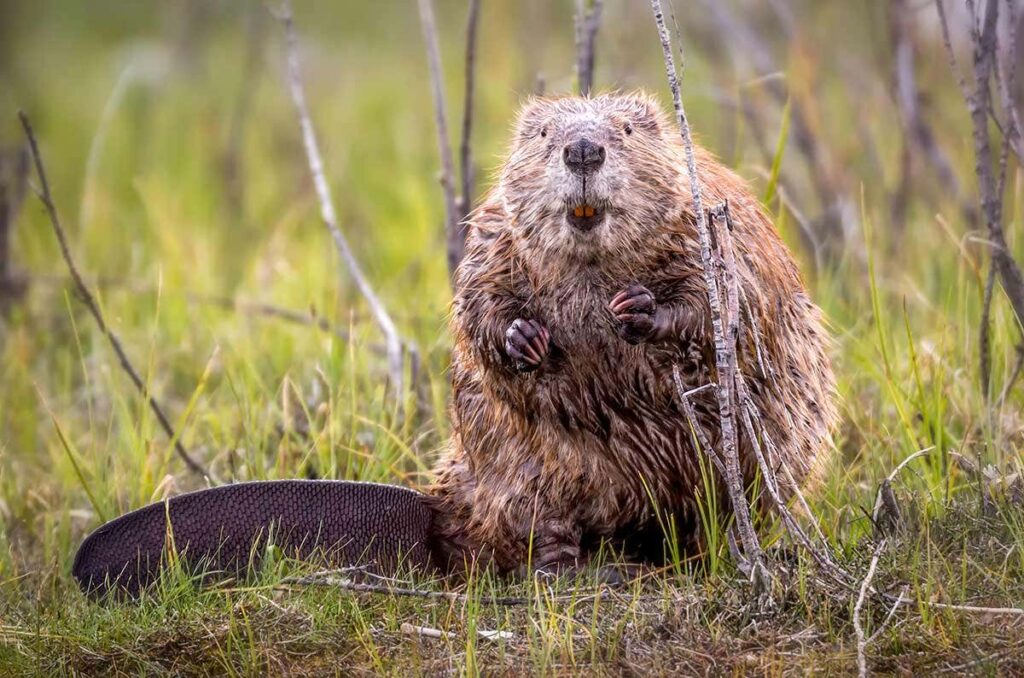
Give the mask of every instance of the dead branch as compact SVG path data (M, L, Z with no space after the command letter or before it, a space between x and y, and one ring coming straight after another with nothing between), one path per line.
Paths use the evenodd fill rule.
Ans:
M338 224L338 220L311 119L306 102L301 76L298 48L298 41L293 21L290 0L285 0L278 16L284 25L287 45L288 81L291 96L298 115L308 162L319 201L322 218L353 281L366 301L374 318L386 339L390 384L396 397L401 399L403 391L403 342L389 314L369 283Z
M927 166L933 169L945 192L959 204L966 222L972 226L977 220L977 211L966 199L948 156L938 143L934 131L924 117L921 107L921 96L916 80L915 54L909 0L891 0L890 11L890 32L894 48L894 60L893 69L897 102L908 146L915 148L927 161ZM903 189L909 188L910 163L905 163L903 180L901 184ZM897 197L905 204L906 199L905 190Z
M479 18L480 0L470 0L470 7L467 21L466 36L465 85L460 152L461 178L461 194L458 199L460 211L460 225L468 216L473 204L474 169L473 165L471 137L475 87L476 49ZM462 240L460 247L463 251L467 229L463 224L460 229Z
M23 296L28 281L15 269L11 254L11 250L13 239L12 235L16 218L25 195L29 170L28 153L24 147L9 149L0 149L0 313L11 302Z
M575 20L576 32L577 68L578 89L580 96L589 97L593 86L595 62L595 48L596 36L599 28L603 6L603 0L592 0L589 8L585 8L585 0L577 0Z
M1005 179L1005 153L1016 128L1011 115L1004 113L1010 122L1004 128L1003 148L999 160L1000 173L998 177L993 172L993 157L989 127L990 118L998 119L990 90L990 81L994 78L998 81L998 43L997 26L999 5L998 0L985 0L980 26L976 20L977 10L974 0L967 2L971 17L972 69L973 83L970 87L962 79L957 68L944 7L942 0L935 0L943 35L943 39L954 73L961 85L972 123L972 133L975 155L975 172L978 179L981 207L992 252L993 266L998 273L1004 290L1019 321L1024 322L1024 277L1008 246L1003 226L1003 190ZM1006 103L1011 103L1011 97L1005 96Z
M689 398L697 391L706 387L714 387L711 383L690 391L686 391L680 373L678 365L673 365L673 379L676 391L682 408L691 429L702 451L707 455L721 475L725 477L726 469L717 452L710 442L705 431L699 424Z
M1019 163L1024 164L1024 121L1016 98L1013 92L1013 87L1016 81L1018 62L1016 55L1018 39L1019 20L1016 16L1013 0L1005 0L1007 16L1007 38L1004 47L996 52L997 81L1001 102L1005 112L1004 144L1013 149Z
M219 481L188 453L162 408L153 396L126 354L119 339L107 323L95 298L84 281L74 261L50 191L50 188L33 129L27 116L23 111L19 111L19 117L28 141L41 189L37 193L47 212L52 226L58 240L63 257L74 281L77 291L117 356L121 366L149 406L163 430L173 443L176 452L190 470L214 482Z
M418 0L423 35L426 46L441 164L441 173L440 178L445 202L447 255L448 259L449 276L454 282L454 273L462 257L465 239L465 229L461 221L456 195L454 161L449 137L447 105L444 90L442 67L432 0Z
M187 298L189 302L199 304L208 304L221 307L226 310L232 310L248 314L276 318L292 323L316 328L324 332L332 334L342 341L350 341L351 336L348 331L334 325L326 318L311 311L305 312L264 302L252 301L237 298L203 295L188 293ZM386 347L378 344L370 346L375 353L386 355Z
M857 641L857 651L858 675L862 678L866 678L868 671L866 657L866 648L869 641L865 636L861 620L862 609L871 586L881 553L886 544L886 540L882 539L875 548L868 570L861 584L859 594L854 608L853 623Z
M848 199L844 194L840 179L828 154L827 146L819 141L801 98L792 95L784 79L765 77L778 71L769 46L758 32L731 12L727 3L716 0L702 0L723 39L719 43L744 45L742 50L729 50L729 55L738 66L745 57L769 94L781 109L789 101L792 138L807 166L807 172L822 208L815 235L822 245L826 256L835 257L845 238L842 223ZM793 23L782 21L787 37L792 38ZM780 11L776 2L775 10Z
M715 368L718 375L717 388L722 445L722 459L726 470L725 479L736 524L746 558L750 560L752 580L763 580L767 572L764 566L760 544L752 524L749 504L745 495L738 453L738 439L735 424L735 398L731 381L735 373L736 345L728 342L723 316L729 309L729 297L723 298L721 292L728 294L728 288L721 290L717 273L719 269L712 252L711 237L702 201L701 188L689 126L682 103L678 76L676 70L670 36L666 26L660 0L651 0L651 5L662 48L667 77L683 142L701 252L701 260L711 314L715 348Z
M462 603L472 599L471 595L463 592L414 588L407 586L398 586L391 583L369 583L356 581L342 571L339 575L325 573L302 577L289 577L282 580L282 589L287 590L289 586L328 586L354 592L450 601ZM505 606L516 606L529 605L533 599L526 597L490 597L479 595L479 602L486 605ZM615 594L613 590L606 587L601 587L588 591L577 591L570 595L550 597L545 599L553 602L579 600L581 596L592 596L598 598Z

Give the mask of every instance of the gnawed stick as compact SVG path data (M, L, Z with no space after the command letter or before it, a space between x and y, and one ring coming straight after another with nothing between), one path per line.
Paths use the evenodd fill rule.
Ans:
M119 339L106 322L98 303L83 279L74 261L50 191L48 180L33 129L27 116L23 111L19 111L19 117L30 146L31 153L41 188L37 193L47 212L65 261L80 297L86 305L101 331L107 339L115 353L122 368L127 374L155 416L159 424L173 444L176 452L190 470L216 484L218 480L202 465L191 456L184 446L158 402L153 396L126 354Z
M367 303L374 318L384 335L387 349L389 379L396 398L401 400L403 392L404 353L402 340L391 317L371 286L339 226L337 215L327 180L312 121L306 102L301 76L297 38L292 15L290 0L285 0L277 17L284 23L287 47L288 82L290 93L298 115L306 154L320 206L321 216L347 269L350 276Z
M712 320L715 349L715 368L719 376L717 390L721 431L723 463L726 469L725 480L737 528L746 558L750 559L752 580L764 579L767 573L763 563L761 547L752 523L749 504L744 490L738 454L738 441L735 423L735 399L731 379L736 358L736 345L728 343L723 316L728 300L721 297L716 263L713 257L710 234L702 202L701 188L689 126L682 103L679 82L674 60L670 36L666 26L660 0L650 0L662 48L667 77L684 146L697 229L700 242L702 266Z

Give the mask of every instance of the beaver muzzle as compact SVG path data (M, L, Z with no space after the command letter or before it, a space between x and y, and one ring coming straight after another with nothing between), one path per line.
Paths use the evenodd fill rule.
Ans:
M584 203L580 204L572 205L568 207L566 218L569 224L574 228L583 232L589 232L604 221L605 211L603 206Z

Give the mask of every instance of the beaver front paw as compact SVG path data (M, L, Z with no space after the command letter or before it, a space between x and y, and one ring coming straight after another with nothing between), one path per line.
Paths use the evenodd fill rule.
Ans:
M536 320L516 319L508 328L505 335L505 349L508 356L514 361L516 369L520 372L529 372L537 369L547 356L550 349L550 335L547 329Z
M644 286L637 284L631 284L614 296L608 306L617 324L617 331L620 337L631 344L638 344L648 340L655 333L657 305L653 294Z

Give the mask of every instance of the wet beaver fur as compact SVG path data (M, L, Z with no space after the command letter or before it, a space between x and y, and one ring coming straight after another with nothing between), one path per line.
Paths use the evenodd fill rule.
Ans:
M509 153L496 184L470 218L466 255L459 268L451 325L455 343L452 370L452 439L429 495L435 514L435 558L452 566L474 556L504 572L571 571L585 565L603 540L636 561L658 561L665 552L662 526L670 515L685 553L701 548L697 504L702 479L698 455L672 381L672 365L679 365L687 390L715 381L713 338L682 141L655 101L644 94L609 94L590 98L533 99L520 113ZM835 423L834 381L821 314L808 296L795 263L767 214L742 180L699 147L695 150L706 205L729 201L745 326L737 357L765 425L790 475L779 473L782 489L811 481L832 451L831 433ZM717 447L720 435L715 394L706 388L691 397L699 424ZM744 431L739 432L739 455L747 484L755 478L756 460ZM758 362L752 332L756 330L763 360Z

